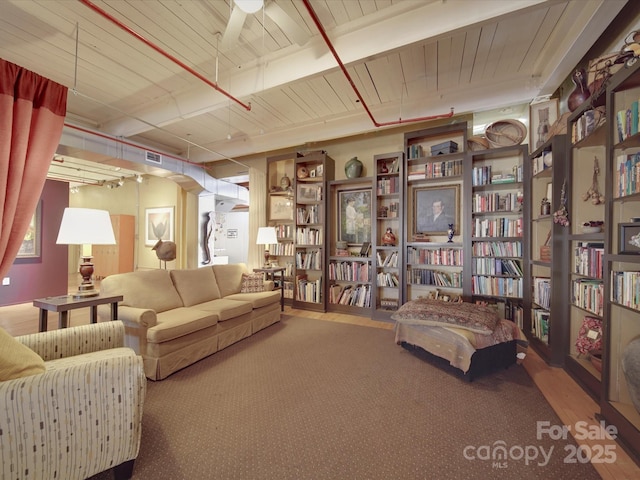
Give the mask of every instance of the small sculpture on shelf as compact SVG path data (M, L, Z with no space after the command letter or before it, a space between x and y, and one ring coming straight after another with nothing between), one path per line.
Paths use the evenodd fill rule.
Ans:
M382 238L382 242L383 246L395 246L396 244L396 237L393 233L391 228L387 228L385 233L383 234Z
M454 225L455 224L451 223L449 224L448 225L448 229L447 233L448 243L453 243L453 237L455 233L454 229Z

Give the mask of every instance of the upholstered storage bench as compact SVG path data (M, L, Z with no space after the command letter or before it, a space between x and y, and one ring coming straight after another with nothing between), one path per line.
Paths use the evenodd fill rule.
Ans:
M273 290L273 281L263 281L261 275L249 274L245 264L229 264L208 266L196 269L139 271L108 276L101 283L101 293L124 295L118 310L118 318L126 324L126 343L143 357L146 376L153 380L161 380L172 373L224 348L280 320L280 290ZM100 318L107 320L109 308L99 308Z
M449 365L462 371L469 381L489 371L508 367L516 362L518 345L526 348L527 343L523 334L514 322L498 318L497 310L490 306L467 303L451 303L428 299L419 299L408 302L391 316L395 321L395 341L400 345L417 347L432 355L448 361Z

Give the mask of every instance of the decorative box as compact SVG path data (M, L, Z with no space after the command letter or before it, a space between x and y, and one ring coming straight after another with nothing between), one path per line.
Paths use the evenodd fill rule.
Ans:
M540 249L540 260L544 262L550 262L551 260L551 247L549 246L541 246Z
M431 155L433 156L445 154L454 153L458 151L458 144L453 141L448 141L432 146L431 149Z

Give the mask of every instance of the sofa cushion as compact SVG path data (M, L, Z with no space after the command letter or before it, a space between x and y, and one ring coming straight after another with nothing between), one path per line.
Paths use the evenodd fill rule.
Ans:
M220 291L212 267L207 267L192 269L172 270L170 274L176 289L182 300L184 306L187 307L208 301L220 298Z
M158 269L156 270L140 271L109 275L101 281L100 289L103 294L110 295L124 295L121 305L154 310L159 313L183 306L182 300L172 282L169 271Z
M219 287L220 289L221 297L225 297L232 294L240 293L242 281L242 274L249 273L246 264L242 263L238 263L236 264L229 264L215 265L212 267Z
M0 328L0 381L4 381L43 373L45 370L45 362L39 355L21 343L8 333L4 329Z
M193 308L180 307L169 311L158 314L157 318L158 324L147 330L147 341L151 343L160 343L172 340L217 324L218 318L216 312L199 310Z
M213 313L217 315L220 323L230 319L249 313L253 310L252 303L248 301L236 300L232 300L225 298L214 300L190 307L190 308Z
M242 293L230 295L224 298L231 300L238 300L250 302L254 309L275 303L280 303L281 295L280 289L273 291L267 291L252 293Z
M242 274L241 288L240 293L251 293L262 292L265 290L264 285L264 275L260 273L254 273L250 274Z

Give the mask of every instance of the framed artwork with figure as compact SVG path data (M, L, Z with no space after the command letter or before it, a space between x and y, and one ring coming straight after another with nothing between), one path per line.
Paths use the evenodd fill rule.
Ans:
M26 233L17 254L17 258L40 258L41 236L41 215L42 201L39 201L35 211L31 219Z
M450 224L453 224L454 231L458 232L460 224L460 185L445 185L434 187L418 187L413 189L413 194L412 198L413 204L413 232L414 237L421 234L446 235Z
M530 105L530 120L529 139L530 151L536 150L540 147L549 139L548 135L551 128L557 120L559 115L559 102L557 98L556 98Z
M338 217L339 222L338 241L345 241L351 245L360 245L371 241L371 189L360 189L358 190L343 190L338 193Z

